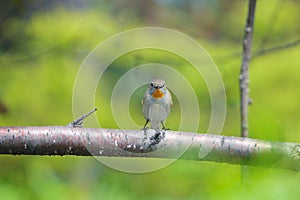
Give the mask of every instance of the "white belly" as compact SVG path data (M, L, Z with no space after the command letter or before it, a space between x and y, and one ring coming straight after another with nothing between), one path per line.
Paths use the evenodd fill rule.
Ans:
M167 110L161 105L159 104L154 104L150 106L149 111L149 118L151 125L150 127L154 129L158 129L161 122L162 122L167 118L168 114Z

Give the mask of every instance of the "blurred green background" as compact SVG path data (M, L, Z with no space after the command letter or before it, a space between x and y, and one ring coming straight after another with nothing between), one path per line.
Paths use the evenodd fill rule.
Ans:
M107 38L122 31L145 26L156 26L174 29L190 36L199 42L209 53L218 67L223 78L226 89L227 101L227 114L223 134L228 135L239 136L239 101L238 76L241 63L241 48L248 2L239 0L207 0L203 1L189 0L150 0L98 1L68 0L58 1L13 0L0 2L0 126L64 125L72 121L72 91L77 71L85 57L94 47ZM229 199L299 199L300 174L290 171L250 167L247 183L241 184L241 166L209 162L178 161L161 170L145 174L128 174L111 169L103 165L93 158L69 156L61 157L18 156L0 155L0 199ZM283 49L255 56L251 62L250 72L252 105L249 110L250 130L250 137L269 140L300 142L299 88L300 84L300 44ZM256 54L266 49L294 42L300 39L300 21L299 1L283 0L258 1L256 11L253 50ZM172 66L181 65L184 61L164 52L146 50L126 55L115 61L103 77L103 83L108 86L96 96L100 110L97 114L102 127L117 128L112 116L110 108L110 98L112 87L120 76L129 69L140 64L154 61ZM210 98L204 86L197 86L197 80L191 80L201 103L201 118L199 132L205 132L210 115ZM143 125L144 121L141 111L140 101L145 87L141 87L133 96L130 102L131 115L137 124ZM173 113L166 124L176 130L178 108L175 104ZM192 74L191 68L182 66L182 70Z

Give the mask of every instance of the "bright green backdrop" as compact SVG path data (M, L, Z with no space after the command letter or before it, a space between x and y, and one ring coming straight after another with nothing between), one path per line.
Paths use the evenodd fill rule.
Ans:
M2 3L1 41L0 52L0 126L37 125L64 125L72 121L72 91L77 71L85 57L97 44L116 33L138 27L153 26L171 28L187 34L199 42L208 52L214 60L222 75L226 89L227 101L227 114L223 134L228 135L239 136L239 113L238 76L241 63L241 47L247 7L246 1L138 1L122 1L103 2L91 1L67 1L63 4L55 1L51 3L14 1ZM165 199L295 199L299 198L300 174L290 171L249 167L249 176L245 185L241 185L241 166L209 162L179 161L161 170L146 174L128 174L116 171L103 165L93 158L68 156L60 157L16 156L0 155L0 199ZM300 46L295 46L254 57L250 65L251 95L254 104L249 108L250 137L269 140L300 142L299 88L300 84ZM299 1L258 1L255 19L254 42L253 46L254 52L299 40L300 26ZM103 78L103 82L108 86L95 97L100 110L97 115L103 127L117 128L109 108L111 89L118 78L125 71L139 64L155 61L171 65L182 65L182 73L193 73L181 60L165 53L148 50L127 55L116 60ZM202 103L200 132L205 132L210 115L209 111L210 101L204 86L195 90ZM134 94L130 103L132 118L142 126L144 122L140 102L145 86ZM176 127L178 107L175 107L167 123L171 127ZM19 12L12 10L14 5ZM195 85L197 80L190 80Z

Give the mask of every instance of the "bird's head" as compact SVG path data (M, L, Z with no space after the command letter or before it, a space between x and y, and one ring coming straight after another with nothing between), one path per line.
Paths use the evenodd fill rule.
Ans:
M149 86L150 92L153 98L157 98L155 99L162 98L164 95L164 90L166 86L165 85L165 81L161 79L156 79L152 80Z

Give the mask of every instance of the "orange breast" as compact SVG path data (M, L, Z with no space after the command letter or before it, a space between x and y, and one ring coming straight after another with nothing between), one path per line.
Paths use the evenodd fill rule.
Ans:
M161 89L157 89L153 92L152 96L155 98L160 98L164 96L164 93L159 90Z

